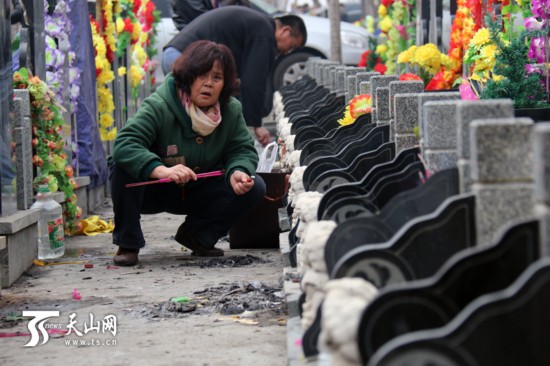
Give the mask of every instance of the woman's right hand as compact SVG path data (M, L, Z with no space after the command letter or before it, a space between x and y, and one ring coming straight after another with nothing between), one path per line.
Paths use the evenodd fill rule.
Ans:
M192 180L197 180L196 174L193 170L186 166L181 164L179 164L171 167L161 166L156 167L151 173L149 177L156 179L162 179L169 178L173 181L178 184L184 184Z

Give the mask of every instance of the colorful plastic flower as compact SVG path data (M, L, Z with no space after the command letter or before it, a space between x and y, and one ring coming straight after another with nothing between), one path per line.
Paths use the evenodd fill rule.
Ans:
M363 95L358 95L351 100L349 105L349 109L351 117L355 119L361 115L366 113L370 113L372 110L372 100L370 94L361 94Z

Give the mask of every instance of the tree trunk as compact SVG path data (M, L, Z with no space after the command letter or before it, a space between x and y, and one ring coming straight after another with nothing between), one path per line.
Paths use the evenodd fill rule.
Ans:
M330 22L331 46L331 52L330 57L331 61L334 61L340 63L342 62L341 49L340 24L340 8L338 0L329 0L328 7L329 18Z
M363 18L368 15L370 15L376 17L377 13L377 6L378 1L374 0L361 0L362 6L362 14Z

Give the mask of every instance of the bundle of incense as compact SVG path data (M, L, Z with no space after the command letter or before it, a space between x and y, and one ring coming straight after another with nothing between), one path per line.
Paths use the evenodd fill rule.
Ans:
M151 181L135 183L126 184L125 186L126 188L130 187L134 187L153 184L174 182L169 178L165 178L163 179L155 180ZM224 173L220 170L217 171L216 171L201 173L197 174L197 178L204 178L211 177L220 176Z

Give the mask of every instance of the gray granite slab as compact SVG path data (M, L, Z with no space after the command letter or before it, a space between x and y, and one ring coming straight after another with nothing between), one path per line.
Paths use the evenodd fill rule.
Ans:
M514 113L513 102L509 99L495 99L491 100L485 100L467 101L463 100L457 103L457 150L459 158L470 159L470 140L469 136L470 130L468 127L471 122L475 119L509 118L514 118Z
M467 193L471 191L471 187L473 183L471 176L471 165L469 160L462 159L459 157L457 162L457 166L459 174L459 187L460 193Z
M479 184L477 183L472 185L472 191L476 196L476 227L478 239L478 245L489 245L496 239L494 234L509 222L516 219L526 219L534 216L534 185L526 183L490 184Z
M512 118L510 119L493 119L475 120L470 123L470 142L471 154L470 158L472 179L476 182L490 183L507 182L533 182L533 144L532 137L533 121L528 118Z
M346 84L345 67L336 68L335 79L336 85L335 83L336 90L338 94L345 94L347 87L346 89Z
M438 101L455 100L457 101L461 99L460 92L442 91L440 92L427 92L420 94L419 98L418 107L418 119L420 127L420 135L422 139L426 132L422 122L422 113L424 104L431 101Z
M433 150L429 149L422 152L422 154L426 162L427 167L431 174L435 173L442 170L452 168L457 166L457 162L458 158L456 150Z
M373 105L375 105L376 101L376 89L380 87L389 87L389 85L392 81L396 81L400 79L398 75L393 75L389 74L391 75L379 75L371 77L370 81L371 85L371 95L373 99Z
M547 204L550 204L550 123L539 123L535 125L533 132L534 148L534 168L535 190L536 199Z
M541 236L541 255L547 257L545 256L550 256L550 206L546 204L539 203L535 205L534 212L535 216L539 219L541 226L540 232Z
M372 77L374 76L381 75L377 72L360 72L356 74L356 88L359 92L361 90L360 85L363 82L369 82Z
M413 133L401 133L397 132L394 137L395 138L396 148L396 154L398 154L403 150L411 148L418 145L418 140L415 134Z
M456 106L457 101L450 100L448 101L430 101L425 103L422 110L422 116L423 134L422 136L423 148L428 149L448 149L457 150L457 144Z
M359 92L361 94L370 94L371 92L370 86L370 82L368 81L364 81L359 84L360 85Z
M397 133L413 132L414 127L418 124L418 102L420 93L415 94L398 94L394 96L394 106L395 128Z
M31 112L30 107L30 95L28 90L24 89L15 89L14 91L13 89L14 97L14 98L18 98L21 99L23 104L21 106L21 112L23 116L30 116Z
M393 111L394 111L393 104L394 95L398 94L421 93L424 91L424 85L422 81L393 81L389 83L390 94L389 99L390 97L389 105L391 118L394 118Z
M389 87L380 87L376 89L376 105L375 105L377 116L377 121L390 121L389 99L390 101L390 91Z
M352 99L357 95L356 82L356 77L355 75L351 75L347 77L347 88L346 99L348 103Z

